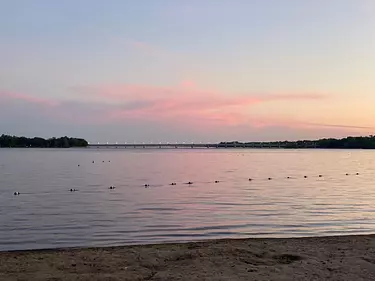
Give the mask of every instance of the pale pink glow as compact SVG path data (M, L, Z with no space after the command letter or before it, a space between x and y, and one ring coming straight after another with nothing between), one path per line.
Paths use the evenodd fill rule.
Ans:
M264 119L258 120L249 117L252 107L272 102L283 102L311 101L325 99L327 95L315 93L308 93L296 94L292 93L270 94L248 94L244 93L240 95L233 93L226 93L213 90L199 89L194 81L186 80L176 86L162 87L158 86L138 85L110 85L95 87L84 87L78 88L79 92L83 93L85 97L115 105L116 109L112 110L106 117L109 121L122 120L136 120L151 121L158 120L162 122L188 123L203 127L219 125L224 126L233 126L244 125L260 127L270 126L271 122L265 122ZM275 120L273 125L280 123L280 120Z
M160 111L164 111L164 114L171 115L182 115L180 114L188 115L205 116L210 115L214 116L215 113L237 113L245 108L249 108L249 106L253 105L259 102L259 101L251 99L239 99L237 100L225 100L212 102L208 101L168 101L155 104L150 113L154 114Z
M162 87L158 86L138 85L129 84L127 85L108 85L93 87L76 87L75 89L82 93L87 97L104 101L114 101L118 103L129 101L138 100L142 101L147 100L163 99L164 98L172 99L199 100L211 100L211 101L227 99L228 100L241 98L267 102L286 100L285 101L291 100L295 101L302 100L316 100L325 99L327 95L319 93L280 93L276 94L272 93L234 93L222 92L210 89L199 89L193 81L184 81L177 86Z
M246 116L240 113L230 112L224 112L214 111L212 112L195 109L189 110L188 109L180 110L175 109L174 111L161 109L163 107L155 107L154 109L142 110L122 111L120 110L108 113L109 121L122 120L133 120L154 121L156 120L163 123L188 124L201 127L214 126L232 126L242 124L247 118Z
M58 102L53 100L43 98L39 97L12 92L2 91L0 91L0 97L2 97L7 99L11 99L24 101L35 104L40 104L49 107L53 107L58 105Z
M10 100L17 100L38 105L42 110L42 114L56 119L60 122L73 122L83 124L103 124L135 122L148 123L157 123L166 127L184 127L190 130L206 132L222 131L231 128L247 128L260 129L270 127L277 127L313 130L317 128L330 127L345 130L354 130L363 131L373 129L369 127L335 125L322 123L311 123L299 120L289 116L279 116L275 113L271 115L266 114L267 110L267 104L274 102L280 103L317 102L326 99L326 95L317 93L307 93L297 94L293 93L271 94L247 94L237 95L211 90L199 89L194 82L187 80L173 87L161 87L142 85L126 85L93 87L75 88L84 97L83 101L62 101L46 99L24 94L5 92L0 92L0 97ZM265 106L264 113L255 114L254 107Z
M243 110L243 109L260 102L260 99L250 98L232 98L211 100L209 99L194 99L182 98L178 99L161 99L150 101L147 105L140 108L128 108L122 109L120 108L110 113L109 117L112 119L148 119L152 120L156 118L159 119L184 119L188 120L192 118L196 119L199 118L202 122L219 119L223 121L223 116L231 117L224 123L233 123L233 116L243 116L238 112Z
M305 100L317 100L324 99L328 96L324 94L312 93L307 93L291 94L287 94L281 93L283 94L272 94L264 96L263 99L265 101L282 101L282 100L286 101L290 100L292 101Z
M180 85L182 88L187 89L192 89L197 88L197 86L195 82L191 80L185 80L181 82Z

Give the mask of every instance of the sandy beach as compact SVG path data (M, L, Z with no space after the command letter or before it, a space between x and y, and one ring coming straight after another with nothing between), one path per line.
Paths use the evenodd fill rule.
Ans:
M214 240L192 243L129 246L98 248L84 248L5 252L0 253L0 280L153 280L375 280L375 234L365 236L354 236L278 239L251 239L229 240Z

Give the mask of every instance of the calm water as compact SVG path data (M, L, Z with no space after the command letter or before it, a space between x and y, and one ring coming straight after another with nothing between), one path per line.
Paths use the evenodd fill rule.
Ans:
M69 150L31 149L0 149L0 250L45 248L79 246L95 246L174 241L201 240L209 238L240 237L283 237L375 233L375 151L319 150L211 150L105 149L73 149ZM21 196L13 196L14 191L19 191ZM117 186L114 191L107 188L112 185ZM189 181L195 182L191 186L184 184ZM143 188L145 183L150 184L150 188ZM177 186L170 186L170 182L176 182ZM79 190L70 193L71 188Z

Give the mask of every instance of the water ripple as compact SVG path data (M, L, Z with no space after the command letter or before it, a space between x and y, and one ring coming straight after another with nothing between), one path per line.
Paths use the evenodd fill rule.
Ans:
M352 151L349 157L346 151L314 150L241 150L242 157L238 157L238 150L208 150L196 151L150 150L146 153L123 150L119 151L78 149L72 150L0 149L0 250L87 246L96 246L200 240L213 238L276 237L291 237L373 233L375 228L375 192L373 174L374 151ZM117 186L113 191L107 188L112 185ZM20 192L19 196L12 195L16 191ZM143 186L150 183L149 189ZM78 191L70 192L71 187ZM186 185L191 180L194 184ZM171 186L172 181L178 185Z

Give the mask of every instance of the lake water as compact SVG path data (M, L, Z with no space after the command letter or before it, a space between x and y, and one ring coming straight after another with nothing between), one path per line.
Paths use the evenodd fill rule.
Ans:
M375 151L353 150L295 150L185 149L89 149L0 149L0 250L9 250L85 246L97 246L199 240L213 238L265 237L288 237L375 233ZM112 185L117 186L113 191L107 188ZM20 192L19 196L12 195L16 191ZM149 189L143 186L150 183ZM70 192L71 188L79 191ZM187 185L190 180L193 184Z

